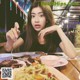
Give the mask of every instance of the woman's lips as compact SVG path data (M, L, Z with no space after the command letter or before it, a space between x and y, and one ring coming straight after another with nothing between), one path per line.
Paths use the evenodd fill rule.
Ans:
M40 28L41 26L37 24L36 26L35 24L35 28Z

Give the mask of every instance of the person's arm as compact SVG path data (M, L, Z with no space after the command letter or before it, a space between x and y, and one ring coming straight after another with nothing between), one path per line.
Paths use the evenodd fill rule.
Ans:
M10 51L15 49L23 44L24 42L22 38L20 38L16 40L13 44L13 45L7 43L7 41L4 47L6 52L10 52Z
M46 34L53 33L51 32L57 31L58 34L61 40L61 43L59 45L66 55L67 55L71 58L77 57L76 56L77 54L74 46L65 34L59 26L55 25L54 25L50 27L48 27L40 31L38 35L39 37L39 42L42 43L45 41L44 37Z
M22 38L21 37L19 38L20 33L19 26L19 25L16 21L13 29L12 27L6 34L6 37L7 41L5 46L4 47L7 52L9 52L14 49L18 47L24 42Z
M60 27L58 27L57 30L58 34L60 37L62 42L60 44L61 49L65 52L63 53L67 53L65 54L67 55L71 58L77 57L76 56L77 54L74 46L68 38L64 33Z

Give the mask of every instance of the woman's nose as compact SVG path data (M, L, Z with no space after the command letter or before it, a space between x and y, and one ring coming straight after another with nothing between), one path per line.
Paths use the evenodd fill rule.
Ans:
M39 22L39 17L35 17L35 22Z

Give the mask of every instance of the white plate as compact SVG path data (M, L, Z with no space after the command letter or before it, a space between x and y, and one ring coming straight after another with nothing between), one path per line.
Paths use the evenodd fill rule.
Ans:
M5 60L11 60L12 59L12 55L10 54L0 54L0 62L4 61Z
M60 58L59 62L58 60L57 62L54 66L54 64L51 65L54 67L59 67L64 66L68 64L68 61L64 58Z
M64 66L68 64L68 61L64 58L61 56L49 55L45 56L41 56L40 58L43 65L44 64L48 66L55 67L59 67Z
M29 55L33 58L39 57L41 54L36 54L36 52L23 52L19 53L15 53L14 52L13 57L20 57L25 55Z
M16 57L20 57L24 55L34 55L36 53L34 52L21 52L19 53L14 53L13 56Z

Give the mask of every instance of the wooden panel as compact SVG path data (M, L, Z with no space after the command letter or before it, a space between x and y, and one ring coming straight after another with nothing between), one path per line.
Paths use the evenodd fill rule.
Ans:
M69 62L68 65L65 66L60 68L60 71L64 74L69 78L71 79L69 80L80 80L79 78L79 74L80 74L78 70Z

